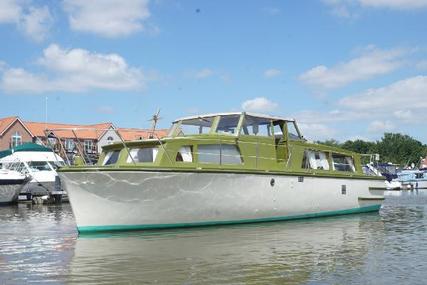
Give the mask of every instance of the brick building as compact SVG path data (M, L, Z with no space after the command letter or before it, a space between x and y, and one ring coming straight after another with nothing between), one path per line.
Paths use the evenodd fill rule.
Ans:
M96 161L98 156L102 149L102 146L116 142L133 140L146 139L152 135L151 131L145 129L127 128L116 128L111 122L104 123L85 125L54 123L47 123L23 121L17 116L0 119L0 151L28 142L33 142L54 147L55 151L63 157L72 160L75 154L82 153ZM156 130L155 137L163 137L167 135L167 130Z

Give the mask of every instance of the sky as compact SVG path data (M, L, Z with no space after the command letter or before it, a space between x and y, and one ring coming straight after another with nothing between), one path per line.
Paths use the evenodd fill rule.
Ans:
M26 121L54 122L82 124L110 122L119 127L150 128L150 117L160 108L159 128L168 128L174 119L190 115L221 112L244 111L284 116L296 119L305 137L311 140L335 139L341 141L358 139L379 140L385 132L400 132L427 143L427 131L424 120L427 113L427 0L348 0L264 1L242 0L227 1L155 0L0 0L0 118L17 115Z

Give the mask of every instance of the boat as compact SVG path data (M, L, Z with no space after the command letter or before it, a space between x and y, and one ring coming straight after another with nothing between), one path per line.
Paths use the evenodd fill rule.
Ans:
M29 181L29 178L25 175L19 172L6 169L0 169L0 205L13 203L17 202L19 194L24 185Z
M384 177L364 175L359 154L338 148L308 142L302 135L294 119L242 112L211 114L187 117L174 121L166 137L117 143L105 146L97 164L65 167L58 171L69 197L79 232L151 229L276 221L378 211L384 199Z
M22 173L22 174L31 176L31 180L23 186L20 194L27 197L26 199L30 200L34 197L51 197L55 199L58 199L66 193L60 189L56 189L55 185L58 184L58 180L59 178L56 169L65 165L64 160L58 155L53 152L50 148L33 143L26 143L9 150L0 152L0 163L4 168Z
M397 178L394 180L401 184L401 189L408 190L416 190L427 189L427 169L422 169L403 170L397 174Z

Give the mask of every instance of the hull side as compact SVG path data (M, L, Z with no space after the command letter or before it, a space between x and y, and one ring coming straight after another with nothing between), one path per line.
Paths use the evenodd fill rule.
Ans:
M105 171L101 172L69 172L59 173L69 195L79 232L95 231L145 229L259 222L307 218L373 211L379 211L383 198L383 191L370 191L369 186L379 187L384 185L383 181L357 179L306 177L301 182L298 176L216 173L191 173L128 171Z
M19 194L23 184L23 180L19 180L14 183L2 184L0 184L0 204L8 204L16 202L18 199Z

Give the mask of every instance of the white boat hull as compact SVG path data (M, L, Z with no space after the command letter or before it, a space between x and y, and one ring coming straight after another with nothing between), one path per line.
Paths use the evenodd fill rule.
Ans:
M13 203L17 201L21 190L27 181L24 176L24 178L20 179L2 180L0 180L0 204L4 204Z
M378 211L384 198L382 190L369 190L370 186L385 190L383 180L315 177L304 177L302 183L298 176L226 173L197 173L134 171L102 171L98 172L61 172L60 176L70 199L79 232L110 230L141 229L238 223L281 220L373 211Z

